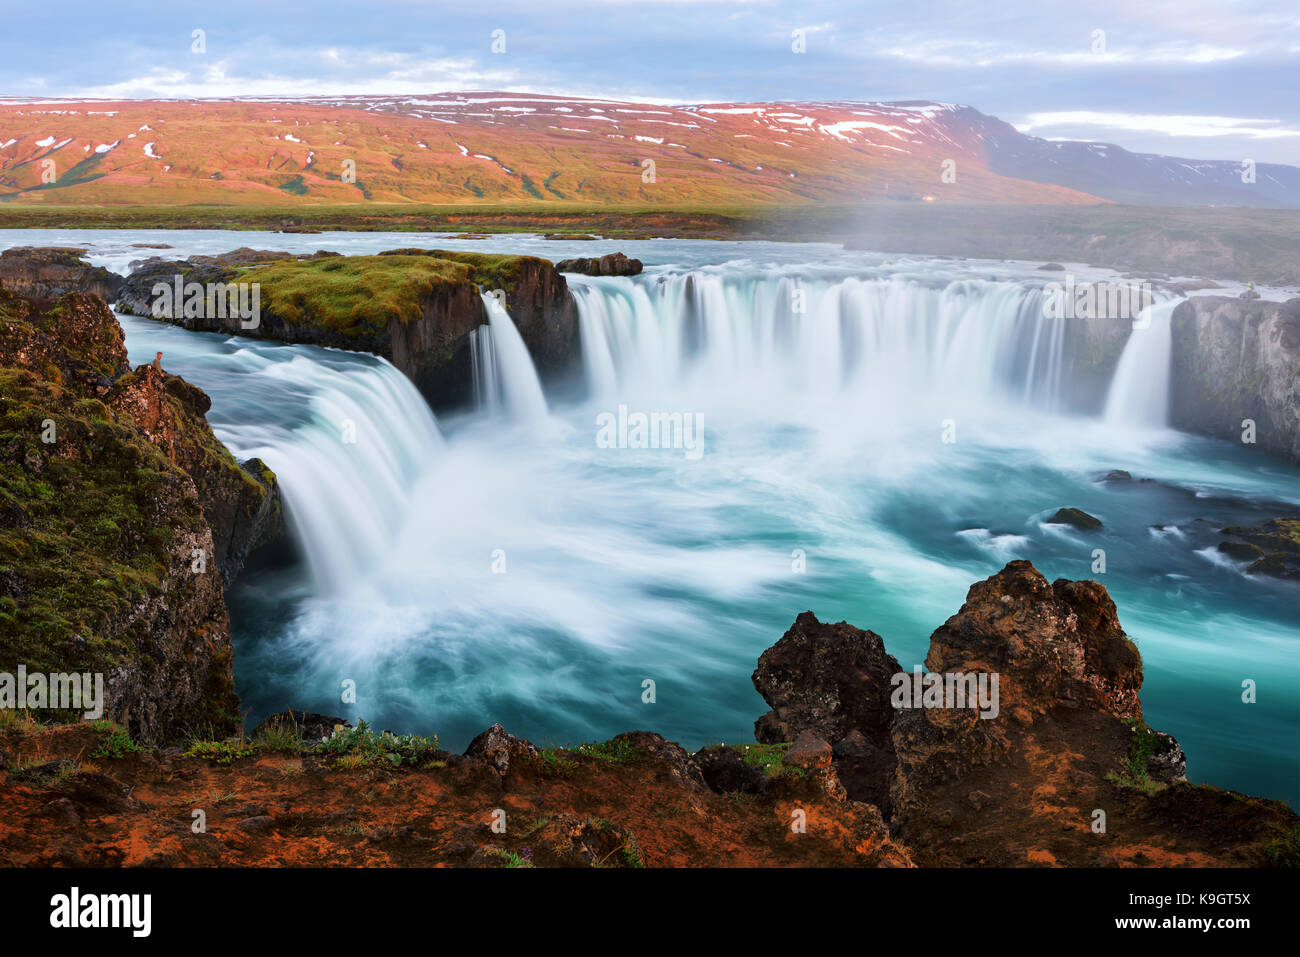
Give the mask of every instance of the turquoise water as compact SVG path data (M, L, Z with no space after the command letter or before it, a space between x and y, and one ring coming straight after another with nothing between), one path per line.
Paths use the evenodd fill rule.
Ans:
M1233 444L1074 414L1050 400L1049 352L1026 355L1026 328L1006 318L1008 284L1033 284L1035 264L971 263L879 256L799 245L655 241L617 245L649 263L641 306L622 308L630 280L577 284L608 307L609 365L587 371L593 394L549 394L541 422L475 409L429 422L394 369L370 357L191 333L142 320L123 319L134 362L164 351L165 365L211 393L213 428L240 455L259 454L286 479L287 502L315 559L302 569L246 576L231 593L238 689L252 720L289 705L366 719L399 731L434 732L455 748L495 720L541 744L598 739L632 728L653 729L688 746L752 740L753 721L766 707L748 680L757 659L804 609L878 632L905 669L924 658L929 634L960 607L969 584L1025 557L1050 579L1095 577L1108 588L1145 661L1144 707L1149 724L1176 735L1187 752L1189 778L1300 803L1300 619L1296 586L1248 577L1213 554L1216 528L1300 512L1300 470ZM21 234L23 244L89 242L93 258L120 269L143 254L131 242L168 242L186 254L252 246L366 252L403 245L594 256L615 246L508 237L486 245L411 234L80 233ZM601 449L594 440L596 416L621 404L700 416L705 453L693 462L679 449ZM797 275L813 290L813 306L794 345L751 344L745 332L767 314L776 278ZM684 362L667 287L687 273L717 279L699 354ZM1081 507L1105 522L1091 535L1041 523L1060 506ZM923 315L962 346L889 333ZM356 448L337 442L341 415L360 425ZM838 369L849 345L882 361ZM1241 703L1242 680L1258 682L1258 704ZM1128 469L1139 482L1104 483L1108 470ZM342 681L356 681L356 706L339 701ZM957 442L941 442L941 421L957 421ZM1105 574L1092 574L1095 548L1105 549ZM642 702L644 679L656 682L656 703ZM873 337L847 336L849 316Z

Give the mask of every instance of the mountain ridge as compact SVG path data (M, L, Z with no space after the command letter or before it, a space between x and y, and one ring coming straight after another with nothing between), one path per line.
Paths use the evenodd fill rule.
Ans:
M1020 133L1008 123L968 106L922 101L843 101L692 104L684 106L487 91L416 96L338 96L193 100L113 100L9 99L0 101L0 203L295 205L321 203L391 203L688 206L854 203L876 200L1073 205L1124 201L1300 207L1300 168L1260 164L1255 185L1230 181L1239 164L1148 156L1098 144L1054 143Z

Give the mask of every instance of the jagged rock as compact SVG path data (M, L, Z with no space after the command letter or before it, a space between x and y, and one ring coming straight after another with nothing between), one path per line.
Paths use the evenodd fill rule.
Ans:
M110 302L115 299L123 281L122 277L104 268L90 265L85 259L85 250L65 247L13 247L0 252L0 287L20 296L41 299L56 299L72 292L81 292L96 295Z
M617 735L611 740L625 742L631 745L642 755L662 764L666 769L671 780L684 789L692 791L701 791L707 787L700 769L690 754L678 745L653 732L633 731Z
M1102 528L1103 524L1099 519L1079 509L1071 507L1061 508L1046 521L1047 524L1055 524L1068 525L1086 531L1090 531Z
M1132 481L1132 474L1126 470L1119 469L1115 469L1110 471L1104 476L1103 481L1110 482L1128 482Z
M782 759L783 765L809 770L830 767L833 755L831 745L810 730L805 730L799 734ZM853 733L860 734L856 729Z
M694 759L707 786L716 793L740 793L757 794L763 791L766 781L766 776L761 769L745 761L735 749L723 746L714 746L695 753Z
M1178 742L1170 734L1156 731L1157 745L1152 754L1148 757L1147 766L1148 776L1155 782L1166 785L1171 785L1186 781L1186 756Z
M983 671L1000 674L1000 709L1021 707L1031 714L1058 707L1095 707L1122 718L1141 717L1138 693L1143 677L1140 655L1121 627L1115 606L1103 586L1095 582L1059 579L1051 585L1027 560L1010 562L1000 573L972 586L960 611L933 633L925 665L932 672Z
M464 753L465 757L476 758L486 763L503 776L515 765L535 762L539 756L535 747L529 742L511 735L499 724L494 724L471 741Z
M751 678L755 688L773 709L758 719L755 725L756 740L766 743L792 742L801 732L811 731L829 742L839 741L854 728L867 737L884 740L890 719L889 688L890 678L901 670L896 659L886 652L880 636L845 623L822 624L812 612L803 612L777 644L764 651Z
M564 260L555 265L560 272L570 272L593 276L628 276L641 274L643 267L641 260L629 258L619 251L597 258L579 258Z
M215 537L209 516L261 513L270 490L242 470L206 424L207 398L200 390L149 365L129 370L122 329L101 298L74 292L47 306L0 291L0 367L19 371L3 400L10 425L6 453L35 473L56 469L62 477L50 502L25 501L21 485L4 497L16 501L9 525L24 525L22 535L44 535L49 549L37 556L0 528L0 589L24 610L0 635L0 653L35 670L104 673L106 716L124 724L140 739L162 739L201 726L221 735L239 727L238 700L234 693L228 616L224 601L223 575L233 574L228 557L242 553L241 526L232 521ZM48 629L50 620L67 622L62 640L43 630L41 642L30 642L30 629ZM56 441L42 442L42 422L55 422ZM60 550L74 550L78 560L57 564Z

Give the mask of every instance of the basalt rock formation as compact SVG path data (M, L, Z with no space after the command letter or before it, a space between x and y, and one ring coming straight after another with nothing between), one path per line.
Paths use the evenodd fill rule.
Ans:
M489 321L480 293L502 292L505 306L543 377L560 377L572 368L578 354L577 308L563 277L548 260L529 257L411 249L390 250L375 256L337 256L323 251L302 257L242 249L220 256L173 260L153 259L140 264L124 282L117 308L130 314L164 319L191 329L326 346L381 355L408 376L429 402L438 409L472 399L471 333ZM164 315L154 315L161 296L175 302L177 296L161 291L175 288L178 276L182 285L257 283L260 314L254 323L227 310L223 316L205 302Z
M253 474L241 468L210 431L204 416L209 400L199 389L153 366L129 367L121 328L101 298L72 292L56 302L22 299L0 290L0 461L0 670L11 672L21 663L31 672L103 673L107 714L146 740L163 740L202 726L232 730L239 722L223 581L235 577L249 550L279 534L279 507L275 476L258 463Z
M813 732L832 745L832 770L841 775L850 800L870 801L881 808L892 834L920 865L1258 864L1268 861L1295 839L1296 815L1282 804L1186 783L1186 757L1172 737L1145 726L1138 694L1142 681L1141 655L1120 624L1115 606L1102 586L1092 581L1048 581L1027 562L1019 561L972 587L961 610L933 633L924 666L934 675L997 675L996 712L985 717L974 707L896 705L881 677L902 672L876 636L843 623L827 626L806 612L776 646L764 653L753 684L775 709L757 724L759 735L776 726L786 738ZM876 761L872 773L863 777L859 756L865 752ZM1203 815L1197 832L1183 827L1190 815ZM798 668L799 682L791 682L791 664Z
M340 736L341 719L290 711L273 717L249 738L96 758L95 770L79 765L79 754L104 752L104 730L85 724L0 730L9 770L0 776L0 864L15 866L122 865L604 867L677 866L1244 866L1300 863L1300 818L1283 804L1186 783L1184 756L1173 739L1145 727L1140 706L1141 660L1104 588L1090 581L1049 583L1026 562L1017 562L973 587L960 611L934 632L925 664L932 673L998 675L996 708L904 707L893 700L900 667L878 636L844 623L824 624L806 612L761 659L753 681L773 708L755 727L762 744L708 747L694 754L652 732L636 731L577 748L541 749L493 724L458 755L431 741L349 728ZM195 835L188 826L196 794L235 794L238 800L209 802L206 833ZM286 727L302 734L298 745L285 738Z
M629 258L620 251L596 258L579 258L564 260L555 265L560 272L571 272L591 276L627 276L640 274L644 268L641 260Z
M84 258L85 250L73 247L13 247L0 252L0 287L20 296L41 299L56 299L70 292L88 292L109 301L114 301L123 282L122 277L102 267L91 266Z
M1300 298L1282 302L1210 296L1189 298L1172 313L1171 424L1177 428L1241 443L1249 428L1246 419L1254 422L1254 441L1260 449L1300 462Z

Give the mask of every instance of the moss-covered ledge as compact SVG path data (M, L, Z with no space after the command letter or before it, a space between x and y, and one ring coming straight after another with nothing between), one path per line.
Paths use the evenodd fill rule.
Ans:
M322 252L302 257L242 255L167 262L155 260L143 264L126 281L118 307L128 313L152 317L152 287L159 282L231 283L256 284L260 314L254 326L235 316L181 313L165 319L186 328L368 352L384 357L406 374L434 406L443 407L465 402L471 397L470 333L488 321L481 293L503 290L507 309L543 375L560 375L578 359L577 310L564 278L549 261L537 257L400 248L375 255L343 256Z
M223 581L279 517L274 476L261 465L256 476L244 470L214 436L203 417L209 399L197 388L148 365L130 371L121 328L101 299L78 292L44 305L0 291L0 671L103 673L107 714L147 739L166 740L203 728L235 728L240 718L231 669L231 647Z

